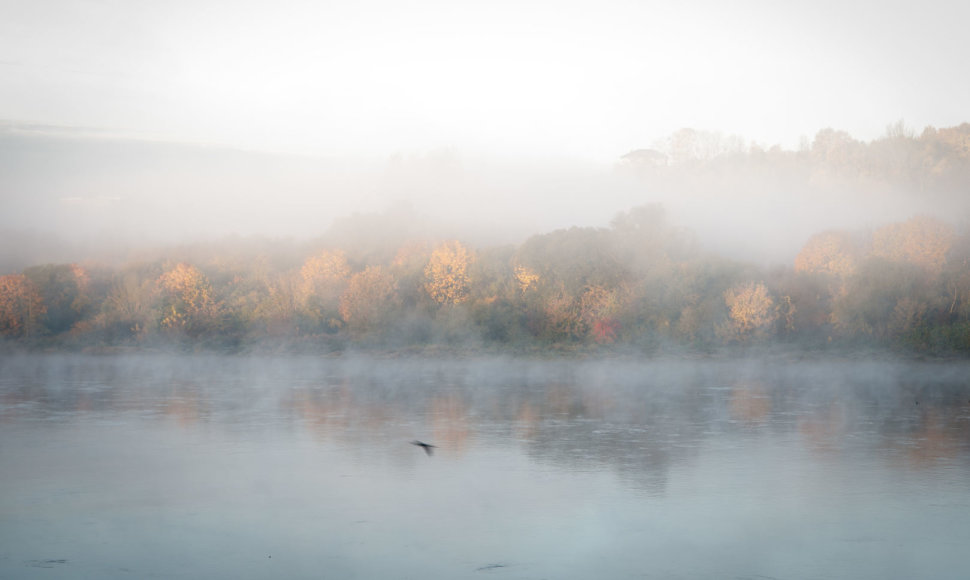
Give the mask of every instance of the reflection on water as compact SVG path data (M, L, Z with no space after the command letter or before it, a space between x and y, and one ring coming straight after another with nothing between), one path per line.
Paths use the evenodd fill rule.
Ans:
M35 356L0 360L0 577L189 577L480 578L698 577L855 578L964 577L963 550L970 541L970 370L966 365L869 363L585 362L472 361L279 358ZM417 439L439 446L431 457L408 442Z

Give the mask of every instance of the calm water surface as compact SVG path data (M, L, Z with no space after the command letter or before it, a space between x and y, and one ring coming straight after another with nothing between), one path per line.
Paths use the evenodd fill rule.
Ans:
M0 578L411 578L415 579L722 578L765 579L966 578L970 528L970 366L951 364L727 362L533 362L493 359L474 361L215 357L75 357L0 357ZM417 439L438 445L431 457L408 442Z

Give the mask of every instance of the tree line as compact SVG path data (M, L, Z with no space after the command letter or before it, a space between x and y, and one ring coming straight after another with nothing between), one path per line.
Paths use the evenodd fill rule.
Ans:
M830 128L822 129L811 140L804 136L798 150L788 150L778 146L764 147L758 144L746 144L740 137L686 128L678 130L649 148L632 151L621 158L620 167L646 178L687 175L702 178L715 172L720 179L727 174L755 173L765 177L783 175L817 187L829 187L836 185L891 187L915 194L940 193L963 196L970 178L970 123L944 128L926 127L919 135L900 121L887 127L885 135L869 142L855 139L847 132Z
M778 344L817 349L875 345L917 352L970 355L970 234L923 215L868 231L823 230L807 240L791 266L762 268L700 250L691 233L668 222L663 207L649 204L618 214L608 227L574 227L532 236L521 244L476 248L457 240L383 238L369 245L323 239L294 258L276 259L259 246L244 254L214 251L194 259L163 256L113 267L93 264L44 264L0 277L0 333L8 345L45 348L151 347L174 344L193 349L234 349L257 348L333 351L351 348L486 348L519 351L620 349L647 353L678 349L707 351L723 347ZM380 218L355 217L358 227L381 229Z

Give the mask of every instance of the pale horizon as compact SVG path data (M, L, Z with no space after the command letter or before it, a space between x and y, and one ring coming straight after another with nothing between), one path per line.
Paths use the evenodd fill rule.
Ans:
M965 120L965 103L970 102L970 81L962 70L961 56L970 52L970 41L960 28L970 17L968 5L954 2L903 3L722 3L528 2L477 4L423 1L405 6L379 0L331 6L300 2L175 2L161 4L68 0L8 3L0 29L0 117L16 123L85 128L131 138L211 144L248 150L319 155L377 157L450 148L467 155L548 156L607 162L687 126L737 136L748 142L792 148L821 129L833 126L866 141L878 137L897 119L914 128L955 125Z

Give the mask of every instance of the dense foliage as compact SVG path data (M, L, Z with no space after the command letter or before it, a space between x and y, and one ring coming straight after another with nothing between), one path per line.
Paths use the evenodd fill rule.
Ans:
M621 349L645 352L673 349L709 350L724 346L786 343L801 349L872 345L933 353L970 354L970 233L925 215L866 231L825 230L807 239L791 266L765 269L700 251L691 233L669 223L660 205L635 207L616 216L609 227L564 229L536 235L518 245L474 248L457 240L430 240L392 234L384 216L355 216L295 256L277 256L269 243L186 255L178 251L115 267L92 264L47 264L0 276L0 334L8 344L47 348L154 347L173 343L188 348L262 348L330 351L348 348L425 348L435 346L536 350L557 349ZM918 137L892 129L885 139L864 145L830 129L819 133L810 149L800 152L719 149L698 133L675 135L664 153L652 150L636 152L623 161L644 171L702 171L733 156L752 163L766 155L806 166L806 180L832 173L879 176L894 184L909 183L918 191L940 183L965 194L970 177L970 124L950 129L928 130ZM889 149L894 163L878 165ZM351 228L353 237L333 234Z
M689 233L667 224L660 206L642 206L619 215L608 228L574 228L536 235L519 245L474 250L455 240L438 243L405 241L388 260L354 258L350 248L318 248L294 265L272 263L258 255L228 261L216 253L192 263L164 258L112 268L74 264L38 266L0 277L0 333L10 341L37 346L152 346L172 342L195 348L235 348L254 345L331 350L352 346L402 348L435 345L489 346L530 349L622 346L642 351L683 347L708 350L723 345L749 345L781 342L818 348L833 343L890 345L918 351L970 353L970 235L959 235L944 223L924 216L884 226L870 233L826 231L809 238L791 268L762 269L698 251Z

